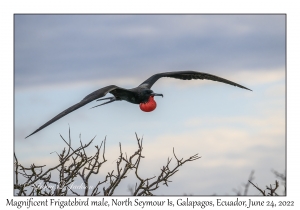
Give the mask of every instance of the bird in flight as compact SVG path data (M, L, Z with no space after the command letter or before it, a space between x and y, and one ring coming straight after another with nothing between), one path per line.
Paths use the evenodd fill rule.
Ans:
M156 103L153 96L163 96L163 94L154 93L151 89L152 85L159 79L163 77L167 77L184 80L201 79L216 81L239 87L244 89L251 90L243 86L228 80L211 74L193 71L178 71L176 72L167 72L155 74L146 80L137 87L131 89L127 89L119 87L114 85L110 85L99 89L91 93L85 97L78 103L72 106L60 113L50 120L44 124L32 133L24 138L27 138L41 130L59 119L92 101L97 100L97 101L104 100L108 100L108 101L99 105L92 107L93 108L110 103L115 101L119 101L124 100L131 103L135 104L139 104L141 110L145 112L149 112L153 111L156 107ZM111 97L101 98L110 92L113 96Z

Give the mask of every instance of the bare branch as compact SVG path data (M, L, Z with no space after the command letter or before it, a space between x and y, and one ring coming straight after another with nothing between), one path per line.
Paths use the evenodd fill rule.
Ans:
M139 175L139 168L141 161L144 156L142 155L143 147L143 138L139 138L135 133L138 147L133 154L129 156L125 153L123 153L121 143L119 145L119 149L120 153L116 163L116 169L107 173L103 180L97 181L95 186L92 190L90 182L91 177L98 174L103 164L107 161L105 157L106 147L106 136L99 146L95 145L96 151L92 156L87 155L87 149L92 143L95 137L85 144L82 142L81 135L79 135L80 146L76 149L71 147L71 133L69 128L69 138L67 142L61 134L61 139L65 142L68 148L64 148L59 155L56 151L59 163L55 166L45 170L46 165L38 166L33 164L29 167L25 167L19 163L16 155L14 153L15 163L15 180L14 187L16 195L32 196L41 195L46 196L85 195L97 196L101 193L99 190L101 185L108 185L103 187L102 194L106 196L112 196L120 184L128 175L133 169L134 175L138 180L134 188L130 188L131 195L153 195L153 191L157 189L162 185L168 186L171 181L170 179L174 174L178 172L180 166L187 162L196 160L200 158L197 154L185 159L178 159L173 148L173 154L177 164L171 169L170 164L173 158L168 158L166 164L162 166L158 175L145 178ZM84 186L83 193L79 193L72 188L76 178L82 180ZM57 178L51 175L58 172ZM20 175L24 181L20 184Z
M254 187L262 193L262 195L266 196L265 192L266 191L259 188L259 187L254 184L249 180L248 180Z

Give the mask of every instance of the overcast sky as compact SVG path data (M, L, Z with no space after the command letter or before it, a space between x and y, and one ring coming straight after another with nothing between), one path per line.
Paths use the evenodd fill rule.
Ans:
M167 187L160 187L158 194L170 194L181 195L185 193L197 195L210 195L215 193L219 195L234 194L232 189L241 187L247 180L251 170L255 170L256 183L263 187L267 184L275 183L275 176L271 173L271 169L285 172L285 16L281 15L14 15L15 51L15 150L21 162L52 165L57 159L52 151L61 151L64 145L60 139L59 133L67 137L68 129L70 124L74 144L79 144L79 133L85 142L95 136L98 144L107 136L107 169L113 168L118 154L118 143L121 142L125 151L133 151L136 147L135 132L144 138L145 159L141 163L149 167L144 167L144 174L157 175L164 162L171 156L173 146L177 155L186 158L198 153L202 158L185 166L172 178L173 182ZM150 113L143 113L138 106L121 101L90 110L98 102L93 102L59 120L28 139L23 138L60 112L79 101L91 92L104 86L112 84L128 88L135 87L156 72L192 70L218 75L249 88L254 92L211 81L182 81L166 78L159 80L153 87L155 92L164 94L164 98L156 97L157 109ZM127 185L135 185L130 176L117 193L128 194ZM103 170L99 173L103 175L107 172ZM253 188L249 193L256 194Z
M193 69L218 73L223 72L234 72L246 69L250 70L271 69L284 66L285 52L284 28L285 21L284 16L275 15L132 15L15 15L15 87L28 86L34 86L38 84L69 83L83 80L88 81L92 79L124 78L124 77L144 79L157 72L187 69Z

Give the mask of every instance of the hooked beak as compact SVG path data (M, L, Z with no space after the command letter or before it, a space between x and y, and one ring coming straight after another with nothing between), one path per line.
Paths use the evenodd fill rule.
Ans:
M162 96L163 98L163 94L152 93L151 95L154 96Z

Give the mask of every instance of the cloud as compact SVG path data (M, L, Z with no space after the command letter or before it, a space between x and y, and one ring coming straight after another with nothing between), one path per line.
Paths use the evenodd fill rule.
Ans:
M247 83L249 83L249 85L258 85L272 83L280 81L285 81L285 69L283 68L278 68L276 69L264 69L256 70L255 72L248 70L249 71L244 71L242 70L233 74L232 75L233 79L237 80L238 81L247 78Z
M78 82L83 81L87 82L96 78L105 79L129 77L139 78L145 78L159 72L191 69L206 72L235 72L245 68L260 69L278 68L284 66L285 38L284 15L220 15L88 15L15 15L15 83L16 87Z

